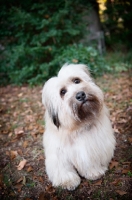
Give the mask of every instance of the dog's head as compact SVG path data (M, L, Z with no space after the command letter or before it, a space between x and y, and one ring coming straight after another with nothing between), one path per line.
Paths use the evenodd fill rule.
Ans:
M94 83L87 68L87 66L80 64L72 64L68 65L64 65L59 72L57 77L54 77L48 80L44 86L42 94L42 100L46 110L51 118L53 122L58 128L62 126L67 128L74 129L74 128L82 123L87 123L90 125L97 119L99 115L102 108L103 102L103 94L99 87Z

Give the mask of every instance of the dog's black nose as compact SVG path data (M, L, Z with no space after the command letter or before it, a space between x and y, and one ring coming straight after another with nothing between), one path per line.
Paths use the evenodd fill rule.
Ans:
M84 101L86 97L86 94L82 91L78 92L76 95L76 99L79 101Z

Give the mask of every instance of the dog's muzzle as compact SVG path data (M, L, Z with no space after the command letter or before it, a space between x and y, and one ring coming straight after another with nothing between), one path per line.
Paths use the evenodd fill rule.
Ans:
M86 94L82 91L81 91L76 94L76 98L77 100L82 102L85 101L86 97Z

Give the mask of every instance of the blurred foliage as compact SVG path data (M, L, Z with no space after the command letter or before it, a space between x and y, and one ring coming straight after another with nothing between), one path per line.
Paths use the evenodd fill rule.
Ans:
M96 50L92 47L88 47L80 45L77 45L82 38L85 31L86 25L82 18L85 10L90 6L95 4L97 0L77 0L76 2L68 0L56 0L54 3L53 0L44 0L46 1L38 0L19 1L11 0L1 0L0 20L0 84L5 84L10 83L19 84L28 83L32 85L42 83L50 77L56 74L60 67L66 62L71 63L83 63L88 65L93 74L99 75L106 71L110 71L110 68ZM106 10L108 17L108 19L103 26L108 28L112 34L112 38L117 37L121 33L117 30L116 32L117 22L120 16L124 16L123 21L125 27L127 26L126 32L123 32L120 38L123 40L123 34L127 35L128 38L130 34L130 27L128 18L131 19L131 14L122 14L123 4L116 0L114 2L114 6L108 5ZM107 38L107 44L112 41ZM125 5L126 11L130 9ZM118 9L118 5L120 5Z
M59 0L54 3L50 0L43 3L40 1L36 2L31 0L27 2L27 5L25 1L18 3L20 2L9 1L15 3L12 5L8 4L4 6L0 15L2 19L1 24L0 34L1 38L1 56L0 63L1 67L0 74L2 77L0 79L2 83L7 83L23 84L21 83L37 84L41 83L48 78L55 74L62 65L66 62L74 62L74 59L86 64L88 64L90 69L95 73L101 73L106 69L103 65L103 58L101 58L97 51L92 48L88 48L81 46L73 45L82 38L85 27L84 21L82 24L82 15L83 15L81 7L82 6L86 5L86 1L78 1L79 6L74 4L74 2L69 0Z
M38 3L34 3L30 0L26 6L26 1L25 1L19 5L17 3L12 6L4 6L0 15L2 19L0 33L2 46L1 51L0 63L1 67L0 74L5 79L1 80L6 82L13 83L19 84L27 82L31 83L33 78L36 83L48 78L49 76L53 75L56 70L55 66L52 65L55 55L59 52L61 47L65 48L66 44L72 44L80 38L82 34L83 26L80 22L81 22L81 17L77 10L73 8L72 3L68 1L61 0L54 3L50 0L42 4L40 0Z
M88 65L88 67L93 75L95 76L97 75L101 75L105 72L110 72L111 70L110 68L105 61L104 57L100 55L98 51L93 47L86 47L81 44L77 45L75 44L73 45L67 46L66 48L62 50L60 55L57 55L56 59L56 63L59 63L60 65L60 66L65 63L82 63Z
M130 0L118 0L110 1L112 0L107 0L106 3L106 9L103 14L104 14L104 21L103 26L106 33L110 33L107 35L106 36L106 44L110 47L116 48L116 45L119 44L120 48L121 46L124 51L124 46L128 48L129 50L132 46L132 1Z
M126 71L130 71L130 75L132 71L132 51L129 51L125 53L120 51L110 51L112 52L108 52L105 56L105 60L110 67L112 74L113 72L116 73Z

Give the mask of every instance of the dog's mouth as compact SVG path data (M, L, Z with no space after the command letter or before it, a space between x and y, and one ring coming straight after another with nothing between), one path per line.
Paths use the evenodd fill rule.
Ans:
M84 100L84 101L80 103L80 108L86 104L87 101L88 103L88 100Z
M95 95L89 94L88 97L87 97L82 101L80 106L82 106L86 104L86 103L90 104L91 103L97 103L98 100L97 97L93 96Z
M100 110L101 106L101 104L99 100L95 95L89 94L87 98L85 98L79 105L78 103L77 110L77 114L80 120L82 120L89 119L89 120L96 116L96 114L98 114Z

